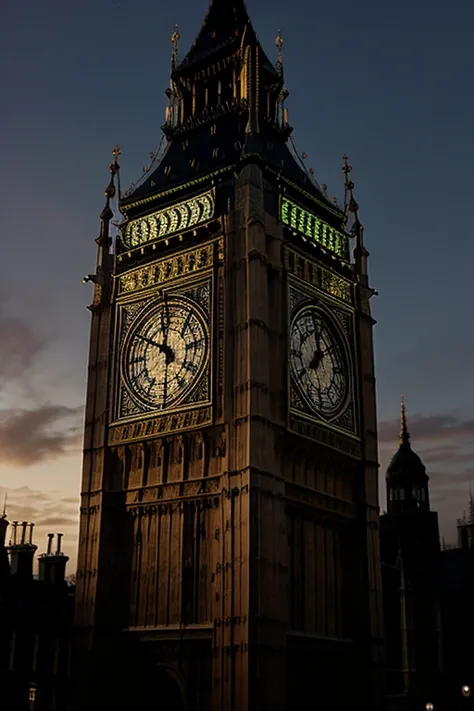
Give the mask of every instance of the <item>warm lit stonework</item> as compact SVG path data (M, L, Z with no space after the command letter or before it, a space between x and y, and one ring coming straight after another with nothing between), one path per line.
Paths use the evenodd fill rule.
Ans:
M279 711L309 709L378 708L383 691L383 636L380 586L377 435L371 311L366 249L346 159L346 204L340 207L321 190L291 149L281 39L277 38L277 63L273 66L260 45L241 0L214 0L196 42L183 60L178 57L179 32L173 34L172 72L164 130L167 145L137 185L118 199L123 218L113 255L109 252L119 164L116 150L98 244L97 273L88 277L94 284L77 583L74 704L77 709L164 708L176 711Z

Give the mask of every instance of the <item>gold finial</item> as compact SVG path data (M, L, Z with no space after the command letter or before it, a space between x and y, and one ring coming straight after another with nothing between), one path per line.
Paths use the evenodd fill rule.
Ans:
M346 176L347 181L348 177L352 171L352 166L350 166L349 162L349 158L347 154L343 156L344 164L342 169Z
M120 146L118 145L116 145L112 153L113 157L114 157L115 165L118 165L118 160L121 154Z
M119 174L120 168L118 161L119 157L121 154L120 148L117 144L112 152L114 158L114 162L110 166L109 171L110 169L111 178L109 184L105 190L105 194L108 202L111 200L113 200L116 194L115 180L115 176Z
M179 33L179 29L176 23L171 39L173 46L172 65L174 69L178 57L179 47L179 41L181 38Z
M342 169L345 176L346 200L346 208L348 205L348 201L347 199L349 196L351 205L349 208L353 213L355 210L352 209L355 203L353 197L353 193L355 186L350 177L353 169L349 162L349 158L347 154L343 156L344 163Z
M407 425L407 419L406 410L405 397L406 396L402 395L401 400L401 419L400 440L399 438L400 445L405 444L409 444L410 438Z
M275 44L277 48L278 55L277 60L277 69L281 74L283 70L283 52L284 40L280 30L278 30L277 36L275 40Z

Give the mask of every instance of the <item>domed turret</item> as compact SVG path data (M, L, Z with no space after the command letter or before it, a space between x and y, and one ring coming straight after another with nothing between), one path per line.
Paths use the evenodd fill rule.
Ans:
M429 478L426 473L426 469L420 458L412 449L408 429L405 403L402 397L401 420L401 426L399 448L393 457L387 470L386 480L387 484L387 500L389 513L393 513L422 510L429 511L429 490L428 486Z

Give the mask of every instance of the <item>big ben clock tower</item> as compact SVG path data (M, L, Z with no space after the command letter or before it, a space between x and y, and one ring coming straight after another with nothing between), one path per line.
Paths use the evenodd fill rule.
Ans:
M165 708L177 711L281 711L310 708L341 709L349 703L375 710L382 694L383 652L379 556L378 475L374 365L367 260L349 166L345 161L347 210L336 206L317 185L291 149L280 35L277 39L278 59L273 66L259 43L242 0L213 0L197 39L184 59L178 59L178 31L173 34L173 60L164 133L165 147L143 179L126 194L120 193L119 149L115 153L98 242L97 272L87 278L95 284L86 415L76 613L76 704L82 708L106 708L128 702L135 709ZM113 246L110 226L116 190L123 221Z

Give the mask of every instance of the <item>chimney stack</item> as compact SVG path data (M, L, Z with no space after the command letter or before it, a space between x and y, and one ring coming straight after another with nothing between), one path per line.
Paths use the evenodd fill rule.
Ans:
M12 526L13 539L8 547L10 558L10 564L11 574L24 578L33 578L33 565L34 555L37 549L33 542L33 533L34 523L22 522L20 531L18 532L19 522L15 521ZM20 539L18 543L18 536Z
M56 552L53 553L53 544L55 534L48 534L48 541L47 552L39 556L39 580L51 584L59 584L65 582L65 575L66 565L69 559L61 550L61 545L63 534L57 533L57 543Z

